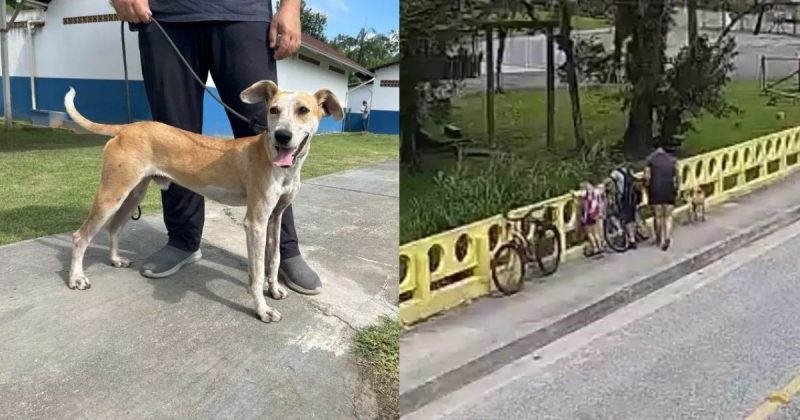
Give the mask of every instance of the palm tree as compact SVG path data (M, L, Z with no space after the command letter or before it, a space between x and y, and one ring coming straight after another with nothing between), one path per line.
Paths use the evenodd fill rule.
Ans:
M356 36L341 34L335 37L331 44L349 58L368 68L382 64L397 55L399 46L397 33L393 31L388 34L377 34L373 28L362 28Z

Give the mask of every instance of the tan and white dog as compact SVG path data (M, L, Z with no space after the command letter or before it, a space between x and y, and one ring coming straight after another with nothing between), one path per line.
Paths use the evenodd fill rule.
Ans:
M689 214L689 222L705 221L706 207L706 195L704 190L701 186L696 186L686 193L686 201L690 203Z
M157 122L139 122L123 125L107 125L95 123L82 116L74 106L75 91L71 88L65 98L65 107L71 118L88 131L113 137L104 147L101 180L89 216L80 229L73 234L73 251L68 284L70 288L83 290L91 287L83 269L83 258L86 249L98 231L105 226L111 235L110 259L114 267L127 267L131 262L119 255L119 235L123 226L144 196L150 179L165 190L172 181L222 204L247 207L244 224L247 241L250 291L255 301L257 315L263 322L280 321L281 313L266 304L264 296L265 275L268 279L268 291L275 300L285 298L289 292L278 283L280 224L283 211L293 200L299 188L301 167L309 152L311 138L317 130L321 118L331 115L337 120L343 119L342 108L334 94L325 88L313 94L281 91L272 81L259 81L240 93L241 101L251 104L262 103L268 108L267 131L259 135L227 141L190 132ZM265 269L265 249L271 258Z

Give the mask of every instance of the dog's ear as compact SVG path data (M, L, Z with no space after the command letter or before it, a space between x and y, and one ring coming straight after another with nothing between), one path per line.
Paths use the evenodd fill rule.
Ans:
M264 102L268 102L278 91L278 87L274 82L267 80L263 80L255 83L240 93L240 98L244 103L253 104Z
M325 116L332 116L337 121L343 120L343 111L339 102L335 95L329 89L321 89L314 94L315 99L323 111Z

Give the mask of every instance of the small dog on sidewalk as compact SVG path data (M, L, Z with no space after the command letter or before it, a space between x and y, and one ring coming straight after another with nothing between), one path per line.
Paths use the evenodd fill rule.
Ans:
M696 186L686 193L686 201L690 204L689 219L690 222L705 221L706 205L706 196L705 192L701 186Z

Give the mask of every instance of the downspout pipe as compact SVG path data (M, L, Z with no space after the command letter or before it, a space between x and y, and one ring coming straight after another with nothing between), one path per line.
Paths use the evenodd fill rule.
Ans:
M36 66L35 51L33 33L33 22L28 21L26 25L29 42L30 43L29 50L29 65L31 97L32 110L37 110L36 91L35 81L36 75Z
M371 116L374 115L373 102L374 92L377 86L373 83L372 89L370 90L369 111L370 118L367 121L366 131L369 132L370 126L372 120ZM371 79L375 81L375 78ZM363 119L363 114L362 117Z
M4 117L6 129L11 129L13 125L10 84L8 46L7 31L16 16L16 12L10 23L6 21L6 4L4 2L0 4L0 65L2 73L2 84L4 108Z

